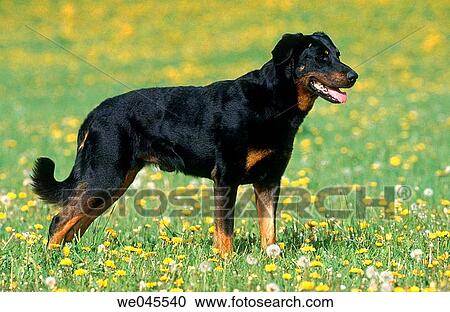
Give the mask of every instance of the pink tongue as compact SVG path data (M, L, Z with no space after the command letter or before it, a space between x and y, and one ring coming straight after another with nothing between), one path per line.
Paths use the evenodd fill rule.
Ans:
M347 94L345 92L341 92L334 90L330 88L328 90L328 94L339 101L339 103L345 103L347 100Z

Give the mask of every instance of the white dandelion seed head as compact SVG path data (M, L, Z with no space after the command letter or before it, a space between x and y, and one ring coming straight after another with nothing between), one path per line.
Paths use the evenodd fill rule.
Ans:
M106 247L102 244L98 245L97 249L97 253L101 253L106 251Z
M370 266L366 269L365 273L367 278L372 279L374 279L376 277L378 273L375 267L374 266Z
M211 271L212 269L211 263L208 261L203 261L199 266L199 270L203 273L205 273Z
M172 271L172 273L176 271L178 267L177 263L175 261L171 261L173 262L169 263L168 267L170 271L171 273Z
M380 286L380 291L385 292L391 292L392 290L392 284L390 283L383 282Z
M378 289L378 285L375 279L374 279L370 280L370 282L368 288L369 291L377 291Z
M146 287L146 283L145 282L141 280L138 285L139 289L139 291L143 291Z
M266 291L269 292L279 292L280 290L279 286L277 284L273 283L270 283L266 285Z
M0 200L3 205L5 206L9 206L11 203L11 199L9 199L7 195L2 195L4 196L1 196Z
M32 184L32 182L31 178L28 177L24 179L22 184L24 185L22 186L28 186Z
M412 250L410 254L411 258L412 258L418 261L422 258L423 254L423 251L420 249L416 249Z
M393 274L391 272L387 271L384 271L379 274L380 281L383 283L392 283L394 280Z
M425 196L430 197L432 196L434 192L433 191L431 188L426 188L423 193Z
M347 287L344 285L340 285L340 290L345 290Z
M301 256L296 262L297 266L302 267L302 268L309 267L310 263L310 259L306 256Z
M268 246L267 245L266 251L267 255L271 257L277 257L279 256L281 252L281 248L276 244L272 244Z
M49 289L52 289L56 287L57 282L55 278L51 276L50 276L45 279L45 283Z
M255 257L251 255L247 255L246 260L246 262L250 265L255 265L259 262L258 261Z
M450 173L450 165L448 166L446 166L445 169L445 173L448 174Z

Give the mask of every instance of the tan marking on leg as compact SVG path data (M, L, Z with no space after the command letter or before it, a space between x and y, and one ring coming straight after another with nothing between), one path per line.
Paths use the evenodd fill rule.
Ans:
M258 220L260 231L261 247L264 248L276 242L276 228L275 203L273 194L274 190L272 189L266 189L255 185L254 187L255 191L257 211L258 215Z
M258 162L265 158L273 153L273 151L269 149L254 149L250 148L248 151L247 155L246 160L245 170L248 171Z
M72 228L82 217L83 216L79 215L74 217L65 223L63 227L57 231L53 233L48 243L48 245L55 245L53 244L60 245L65 239L66 235Z
M223 258L225 259L231 257L233 252L233 236L229 234L228 234L224 231L223 226L220 222L216 222L215 230L214 235L214 247L218 249L219 251L219 255Z
M72 241L75 236L79 238L83 236L87 229L90 225L96 218L102 214L118 199L124 194L127 189L131 184L139 171L140 170L134 169L129 171L125 177L124 181L116 194L112 195L111 202L102 207L96 208L95 214L89 215L85 215L75 224L73 226L66 234L65 241Z
M236 198L237 188L236 186L230 187L216 187L216 184L214 188L215 204L216 207L215 212L215 220L214 243L214 247L219 250L219 255L223 258L232 258L233 252L234 217L234 207Z
M86 141L89 134L89 131L86 131L86 132L83 139L78 148L78 151L82 150L82 149L84 146Z

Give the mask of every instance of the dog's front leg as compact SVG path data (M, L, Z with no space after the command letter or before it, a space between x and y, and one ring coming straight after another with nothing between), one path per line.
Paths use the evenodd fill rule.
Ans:
M218 249L220 255L224 258L231 257L233 250L234 215L234 207L236 198L237 188L236 186L231 186L221 185L216 182L214 186L215 210L215 222L214 243L214 247Z
M260 231L261 247L265 249L269 245L276 243L276 214L277 204L279 192L279 183L275 184L254 184L254 190L255 194L257 211L258 215L258 220Z

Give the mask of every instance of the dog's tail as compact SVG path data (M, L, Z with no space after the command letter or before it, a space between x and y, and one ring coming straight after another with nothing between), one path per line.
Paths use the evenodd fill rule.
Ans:
M44 157L39 157L36 161L31 175L33 191L42 199L53 204L62 204L66 202L72 191L76 186L77 182L74 175L74 171L72 170L69 176L63 181L59 182L54 178L55 164L51 159Z

